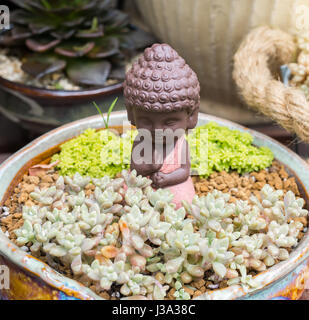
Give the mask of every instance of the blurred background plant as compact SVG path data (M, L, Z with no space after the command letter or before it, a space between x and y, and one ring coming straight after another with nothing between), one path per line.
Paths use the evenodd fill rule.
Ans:
M118 9L116 0L11 0L10 2L15 5L15 9L11 10L10 19L11 24L9 30L4 30L0 36L0 45L8 49L7 55L14 55L21 59L21 70L34 79L38 80L48 75L56 75L63 72L72 83L81 86L104 86L111 83L106 80L123 81L125 73L125 65L138 51L153 43L154 38L149 34L131 24L128 14ZM54 89L62 89L59 82L55 82Z
M10 13L10 30L0 29L0 161L8 155L1 156L1 153L12 153L39 135L64 124L85 117L98 114L92 105L93 101L102 107L102 112L107 112L110 105L118 95L119 100L115 110L124 109L122 94L122 85L126 70L134 59L146 47L157 41L153 35L132 22L131 16L126 12L123 0L3 0L0 4L8 6ZM15 132L8 136L7 132Z

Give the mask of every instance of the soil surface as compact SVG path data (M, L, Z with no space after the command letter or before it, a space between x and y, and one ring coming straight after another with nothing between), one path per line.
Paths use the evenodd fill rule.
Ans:
M251 194L253 194L259 197L259 191L263 188L265 184L268 184L276 190L282 190L286 192L290 190L297 196L301 196L300 195L296 181L294 177L290 177L283 165L282 165L276 161L274 161L271 167L267 169L242 175L235 172L228 173L224 171L211 174L209 178L205 179L205 178L194 177L193 179L198 196L202 196L215 189L219 190L225 193L230 193L231 197L230 201L234 203L237 199L248 200Z

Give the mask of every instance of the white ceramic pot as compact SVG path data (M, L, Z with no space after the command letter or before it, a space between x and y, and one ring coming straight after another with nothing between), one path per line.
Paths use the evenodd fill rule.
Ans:
M252 29L261 25L267 25L279 28L289 32L295 31L296 25L300 27L302 23L303 8L307 5L309 10L309 0L135 0L144 21L161 42L165 42L174 47L193 69L197 72L201 86L202 101L201 106L201 111L226 118L235 121L247 124L259 122L259 118L245 108L239 109L240 101L232 77L232 59L243 37Z

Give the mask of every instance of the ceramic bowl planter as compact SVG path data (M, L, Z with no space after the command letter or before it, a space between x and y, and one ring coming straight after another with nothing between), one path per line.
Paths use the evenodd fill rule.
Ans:
M0 265L8 265L10 274L10 290L1 289L0 297L5 299L102 299L89 289L75 281L61 275L44 263L34 258L16 246L0 230ZM198 297L198 299L286 299L295 299L299 298L304 289L309 266L309 235L305 234L296 249L291 253L290 258L259 274L255 277L260 289L247 293L238 285L208 292ZM23 175L32 166L50 158L55 153L59 151L59 144L80 134L89 127L97 129L102 127L102 120L100 116L87 118L65 125L42 136L31 143L15 154L0 166L0 206L5 200L11 194ZM264 135L225 120L200 113L198 125L206 124L210 121L214 121L231 129L236 129L249 132L254 138L254 144L258 146L264 145L272 150L276 159L286 166L287 170L296 178L301 195L308 204L309 176L309 166L302 159L282 145ZM127 120L125 112L113 112L110 118L110 127L119 127Z
M33 87L13 82L0 77L0 112L10 119L36 135L41 134L67 123L78 119L97 114L96 110L92 103L94 100L105 112L116 97L120 97L115 109L119 109L122 104L122 82L112 85L100 88L75 91L69 91L53 90Z

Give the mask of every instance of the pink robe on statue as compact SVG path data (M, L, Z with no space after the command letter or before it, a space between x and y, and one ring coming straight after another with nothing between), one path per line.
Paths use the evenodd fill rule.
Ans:
M167 187L165 188L170 190L174 195L173 201L176 205L177 210L182 204L182 200L185 200L191 203L195 194L195 190L190 174L189 177L183 182L179 184ZM160 170L159 171L166 174L173 172L181 167L181 157L183 145L185 141L185 136L183 135L176 143L174 150L167 155Z
M195 194L195 190L190 174L189 177L183 182L179 184L170 186L165 188L170 190L174 196L172 202L176 204L176 210L182 206L182 200L185 200L191 204L192 201ZM172 152L166 156L166 157L160 170L159 171L166 174L173 172L181 167L181 156L183 145L185 141L185 137L183 136L179 138ZM127 190L127 185L124 185L124 189Z

